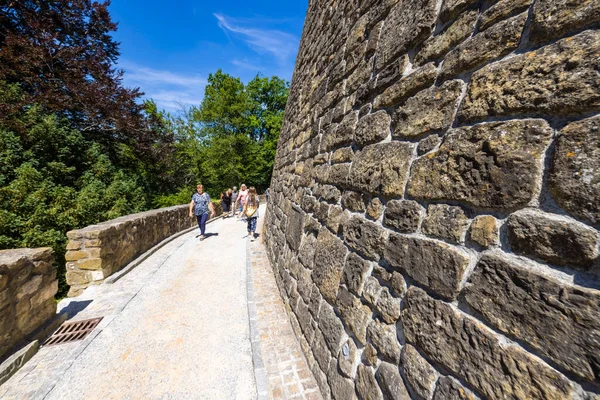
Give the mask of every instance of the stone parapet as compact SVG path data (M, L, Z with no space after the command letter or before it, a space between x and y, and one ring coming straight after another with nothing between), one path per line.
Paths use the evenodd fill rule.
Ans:
M56 278L56 269L53 265L53 256L51 248L39 248L37 249L24 249L0 250L0 361L5 357L12 349L57 314L54 297L58 290L58 282Z
M163 240L185 229L192 227L197 224L196 218L189 218L189 205L182 205L129 215L73 231L67 233L68 240L66 256L66 274L67 282L70 286L69 296L76 296L90 285L102 283L106 278L124 267L135 258ZM221 206L216 206L217 215L221 214Z
M336 2L311 0L277 149L265 238L277 282L312 370L325 399L600 399L600 196L600 2L583 0L343 0Z

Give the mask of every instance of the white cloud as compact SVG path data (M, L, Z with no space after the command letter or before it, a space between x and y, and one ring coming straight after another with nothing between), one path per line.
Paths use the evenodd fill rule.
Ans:
M193 105L199 105L201 101L207 81L198 75L187 75L165 70L159 70L142 66L131 62L121 60L117 66L125 70L124 79L124 85L132 87L139 87L145 93L144 97L150 99L154 99L159 107L171 111L180 111L184 107L189 107Z
M231 63L236 66L243 69L250 70L254 72L260 72L264 70L264 68L260 66L251 63L247 61L243 60L234 59Z
M289 33L278 30L259 28L253 25L265 21L248 19L236 19L220 14L214 14L218 21L219 26L224 32L233 34L239 37L251 48L259 54L268 54L274 57L280 65L284 65L294 61L296 55L299 43L299 39L295 36Z

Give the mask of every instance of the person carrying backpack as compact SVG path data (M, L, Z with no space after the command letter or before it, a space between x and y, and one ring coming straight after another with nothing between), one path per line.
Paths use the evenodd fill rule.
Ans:
M259 200L256 190L253 186L248 190L248 194L244 205L242 214L247 217L247 224L248 236L251 236L251 241L255 241L255 234L258 216Z

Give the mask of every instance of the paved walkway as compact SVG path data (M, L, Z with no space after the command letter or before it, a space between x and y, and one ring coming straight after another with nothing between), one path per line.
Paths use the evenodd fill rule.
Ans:
M106 284L90 288L79 297L61 302L59 308L69 312L73 320L104 317L101 323L84 341L42 348L21 370L0 388L0 399L246 399L264 398L265 393L278 393L272 381L267 387L267 374L260 372L262 358L271 360L271 350L260 341L251 343L251 331L248 310L247 293L256 293L252 299L258 318L252 326L254 331L263 324L263 298L260 290L254 290L247 274L251 272L244 224L232 218L209 223L207 231L213 235L202 242L197 239L197 230L174 239L114 284ZM284 335L280 338L286 343L293 341L287 350L304 375L308 371L295 339ZM298 382L301 398L313 398L315 392L314 379L303 375ZM265 251L254 241L252 253Z

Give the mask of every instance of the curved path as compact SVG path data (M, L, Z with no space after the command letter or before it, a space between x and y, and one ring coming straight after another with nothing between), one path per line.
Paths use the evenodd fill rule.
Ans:
M0 398L93 399L257 399L257 386L255 381L250 336L246 284L247 251L246 224L229 217L209 224L207 231L213 235L199 242L197 229L171 241L117 282L90 288L81 296L61 302L59 308L69 312L77 320L103 316L103 320L90 336L81 342L42 348L27 365L0 388Z

